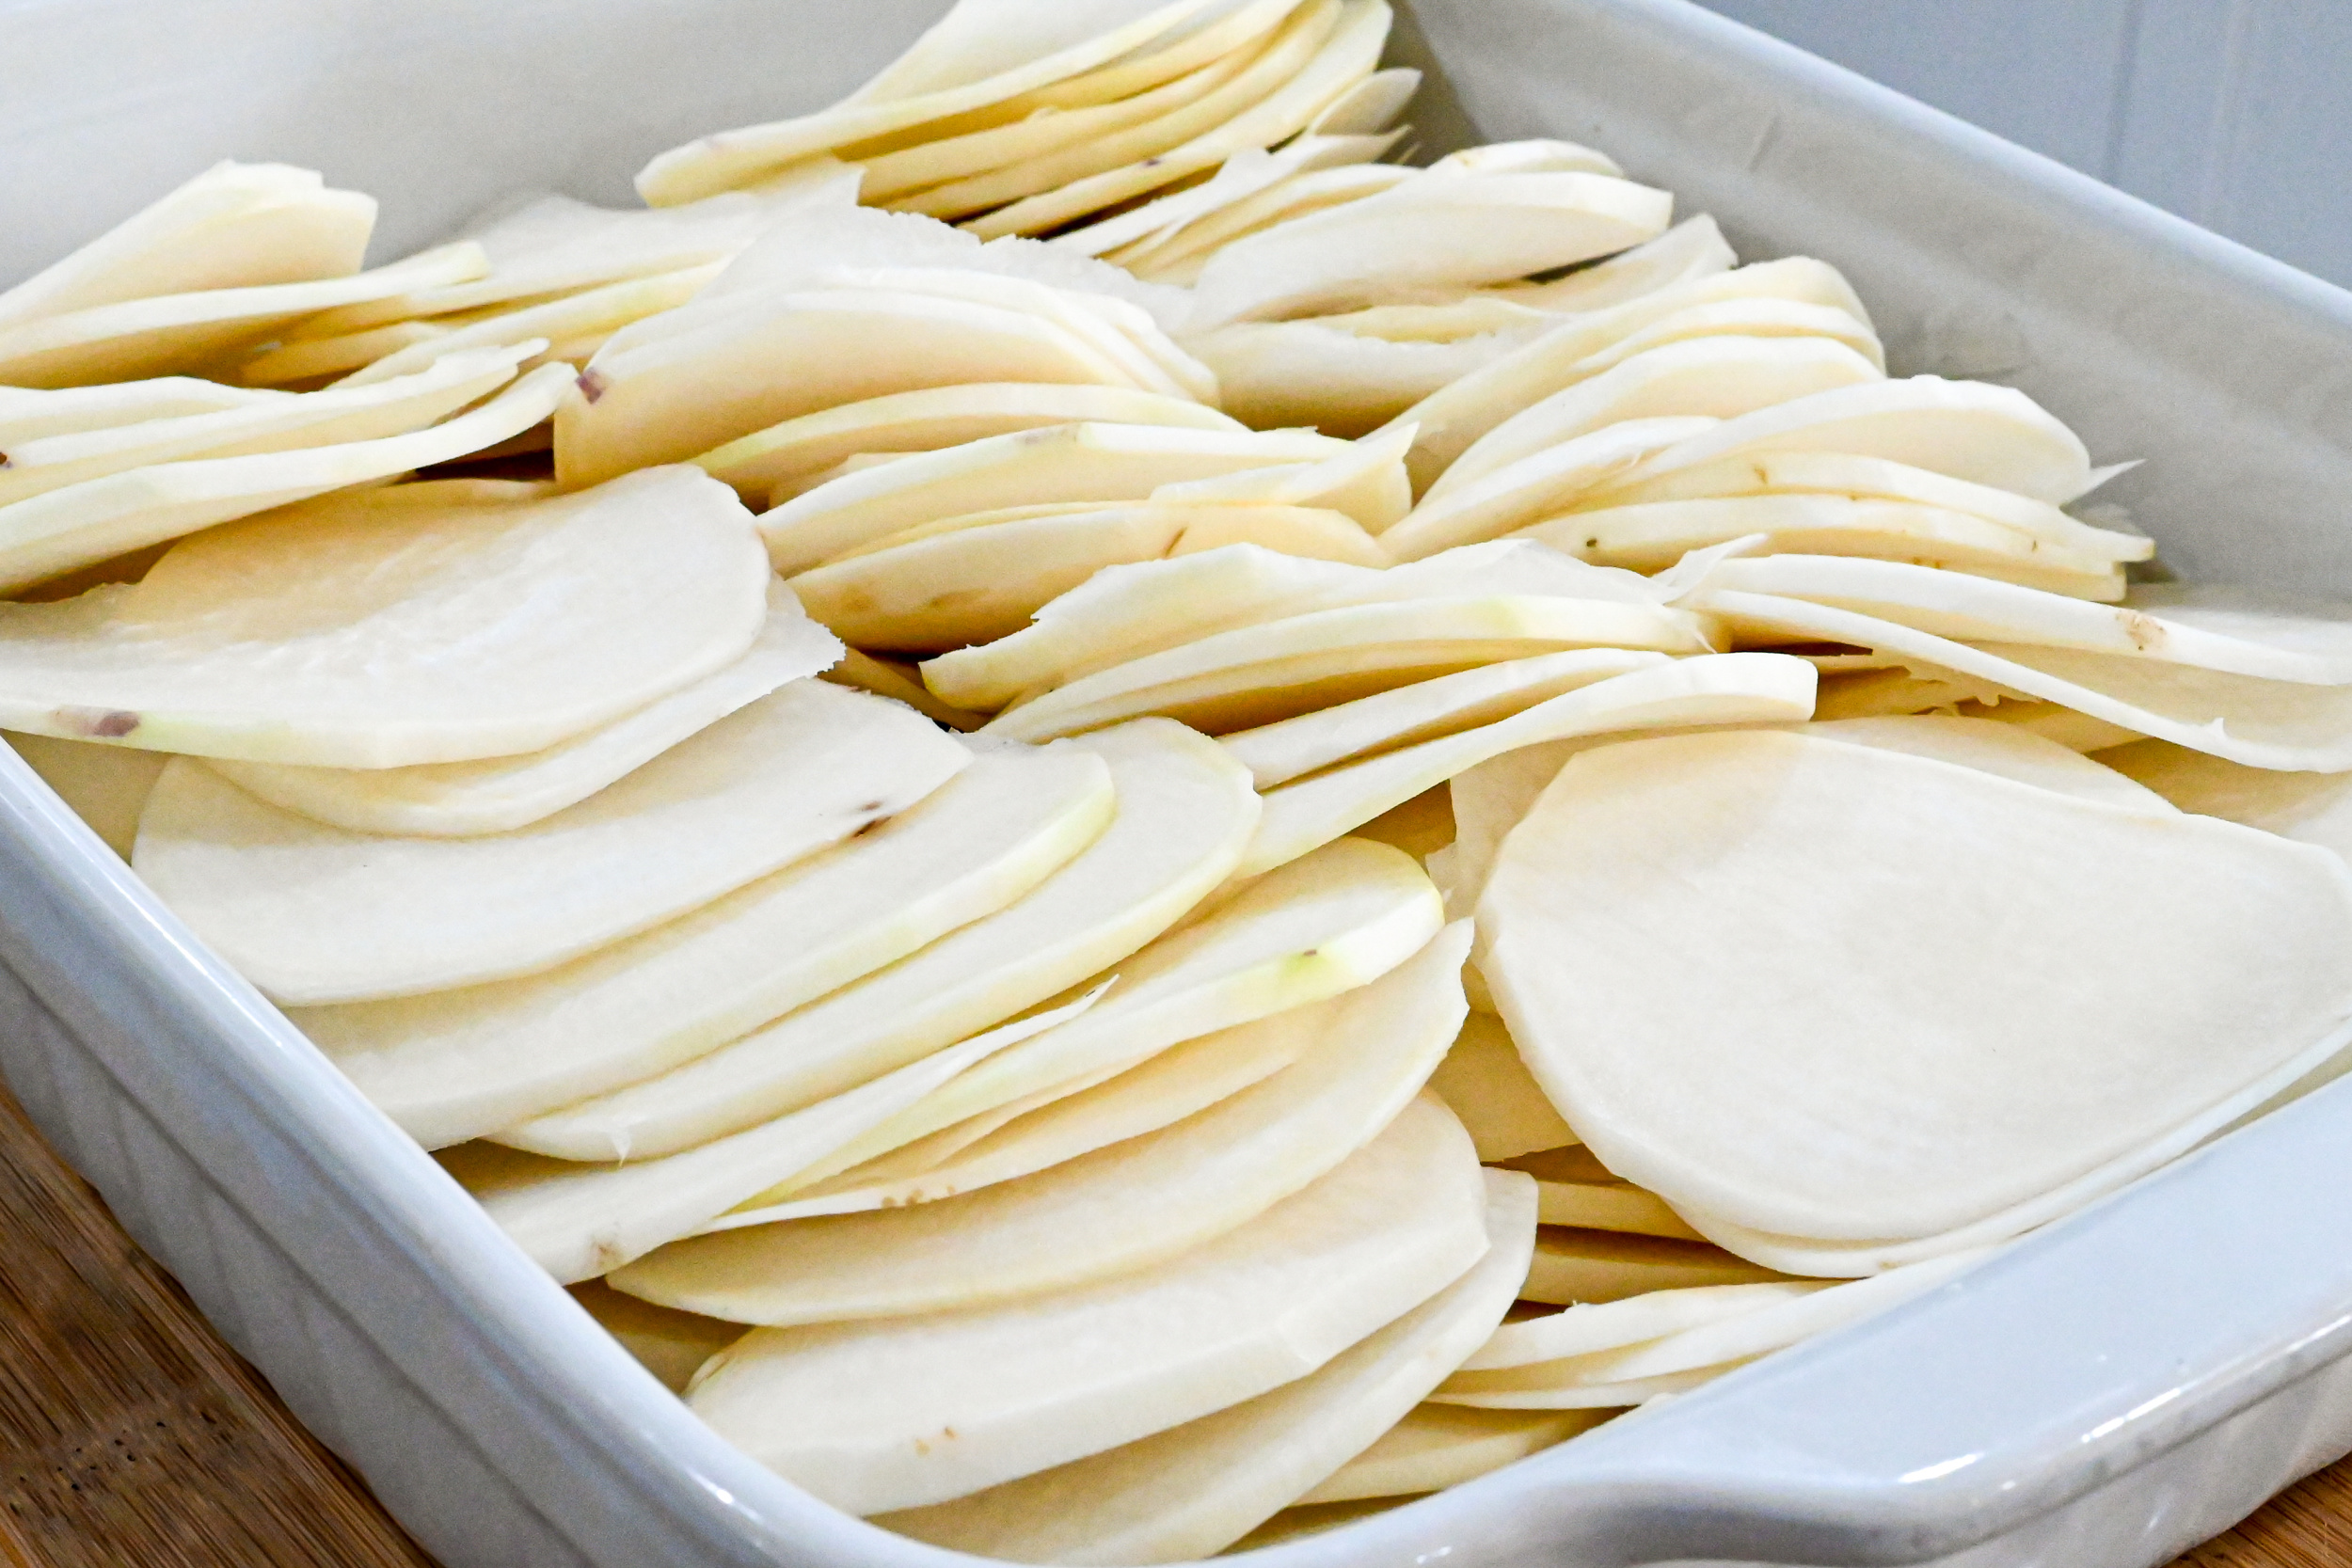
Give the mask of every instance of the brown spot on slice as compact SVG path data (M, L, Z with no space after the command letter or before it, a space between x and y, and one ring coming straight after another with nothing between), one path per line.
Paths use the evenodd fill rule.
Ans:
M61 727L71 735L96 739L117 739L129 736L140 726L141 716L134 711L66 706L54 710L54 716Z
M576 380L576 385L585 400L592 404L597 402L608 387L609 383L606 377L596 370L591 369L582 372Z

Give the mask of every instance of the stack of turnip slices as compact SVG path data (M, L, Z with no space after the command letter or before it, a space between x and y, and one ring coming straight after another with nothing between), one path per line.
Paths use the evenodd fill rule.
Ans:
M1887 374L1869 315L1836 267L1803 256L1740 265L1718 230L1587 147L1522 140L1395 166L1414 72L1377 69L1391 17L1380 0L962 0L901 58L832 109L702 139L645 169L642 213L538 197L407 262L359 274L373 204L273 165L212 170L0 303L0 729L208 947L262 990L588 1312L720 1433L815 1496L913 1538L1023 1561L1142 1565L1275 1541L1470 1480L1844 1323L1965 1281L1984 1257L2344 1069L2352 1004L2352 616L2127 576L2155 546L2081 500L2109 477L2061 420L2010 388Z
M541 359L581 364L620 326L686 303L779 214L801 205L855 201L854 180L839 174L757 193L734 193L662 212L603 209L559 196L542 196L469 225L463 238L480 249L485 267L462 282L420 286L320 312L281 332L269 346L237 367L236 378L249 386L362 385L405 374L449 352L545 340Z

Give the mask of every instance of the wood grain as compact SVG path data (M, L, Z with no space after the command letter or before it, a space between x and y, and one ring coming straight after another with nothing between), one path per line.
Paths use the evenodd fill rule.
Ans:
M170 1277L136 1249L92 1191L65 1167L0 1089L0 1563L28 1568L430 1568L430 1560L398 1529L357 1479L296 1423L261 1378L209 1329Z
M304 1432L255 1371L213 1334L173 1281L123 1234L94 1192L67 1170L0 1088L0 1568L431 1568L430 1560L394 1526L358 1479ZM2293 1488L2236 1528L2183 1558L2175 1568L2348 1568L2352 1555L2352 1460Z

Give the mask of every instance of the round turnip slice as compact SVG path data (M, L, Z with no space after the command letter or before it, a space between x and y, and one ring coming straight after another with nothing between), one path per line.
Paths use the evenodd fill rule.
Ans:
M1118 803L1110 825L1084 850L1011 905L730 1044L652 1079L510 1127L497 1141L557 1157L596 1161L674 1152L845 1090L1038 1004L1126 957L1174 924L1229 872L1256 819L1258 804L1246 777L1213 744L1173 724L1147 722L1087 740L1109 764ZM855 1153L851 1164L906 1139Z
M1417 404L1393 422L1418 426L1409 464L1417 485L1427 495L1440 477L1471 446L1505 420L1583 379L1590 359L1656 322L1693 307L1738 299L1783 299L1838 309L1866 324L1868 314L1836 268L1809 258L1791 258L1698 277L1649 292L1612 307L1570 316L1548 332Z
M793 1188L794 1196L726 1216L729 1226L870 1211L937 1201L1052 1167L1092 1151L1171 1125L1282 1070L1317 1044L1353 992L1295 1007L1173 1046L1089 1089L1064 1096L1056 1089L975 1116L818 1182Z
M1111 775L1100 756L1072 747L986 752L915 806L866 833L761 879L662 926L535 975L401 999L291 1009L290 1016L373 1101L428 1148L458 1143L661 1072L905 957L948 932L1009 906L1094 841L1114 808Z
M258 799L320 821L357 832L441 837L473 836L521 828L586 799L703 729L789 682L814 676L839 659L839 641L808 619L787 587L776 581L769 589L769 618L750 649L738 660L613 722L540 752L469 762L379 769L337 769L216 759L214 768Z
M1482 1161L1493 1162L1576 1144L1579 1140L1530 1075L1502 1021L1489 1013L1470 1013L1454 1043L1433 1075L1430 1085L1460 1117L1470 1133Z
M1372 1499L1410 1497L1440 1490L1486 1474L1598 1426L1609 1418L1602 1412L1531 1412L1477 1410L1465 1407L1424 1403L1410 1412L1377 1441L1295 1501L1298 1507Z
M615 1287L668 1306L745 1323L788 1324L903 1316L1029 1297L1149 1267L1226 1234L1330 1170L1378 1134L1424 1085L1465 1012L1452 944L1429 962L1409 961L1352 994L1347 1027L1331 1031L1295 1065L1171 1126L1100 1148L1026 1177L919 1206L734 1227L674 1243L634 1263L614 1278Z
M1521 451L1424 498L1412 515L1387 534L1391 550L1407 560L1432 549L1498 536L1541 522L1597 483L1628 471L1629 461L1660 451L1660 439L1687 439L1714 428L1649 422L1704 418L1718 421L1820 392L1875 383L1883 374L1871 361L1831 337L1760 337L1726 334L1666 343L1580 382L1500 427L1448 472L1449 480L1506 436ZM1642 428L1610 436L1610 426L1642 420Z
M1407 1417L1441 1372L1507 1309L1534 1229L1523 1183L1503 1173L1486 1174L1488 1251L1470 1272L1427 1302L1348 1350L1310 1376L1211 1416L1110 1450L950 1502L883 1515L876 1523L934 1544L1026 1562L1119 1565L1187 1560L1217 1553L1271 1516Z
M1707 645L1701 623L1680 611L1651 604L1522 594L1504 596L1437 597L1346 606L1238 628L1087 675L1009 708L983 731L1014 739L1040 739L1080 732L1143 713L1165 714L1216 734L1254 727L1465 669L1574 648L1608 647L1678 653L1703 653Z
M1308 432L1247 432L1086 422L1015 432L841 475L762 514L758 524L779 571L796 573L901 531L938 520L1007 507L1083 501L1143 500L1163 484L1261 467L1284 466L1333 456L1349 451L1345 444Z
M1936 1236L2081 1180L2342 1038L2352 1001L2352 876L2326 853L2215 820L2084 800L1947 763L1786 733L1727 732L1602 747L1573 757L1505 842L1481 900L1481 969L1539 1082L1606 1164L1686 1212L1825 1243Z
M927 388L867 399L788 420L695 457L695 464L746 494L798 493L788 487L863 453L937 451L1040 426L1089 421L1158 425L1231 432L1244 428L1232 418L1191 400L1118 387L1082 384L988 383Z
M137 584L103 587L66 601L0 605L0 727L157 750L333 767L395 767L534 752L612 721L741 657L764 622L766 570L747 515L725 488L689 469L641 474L586 493L504 506L425 484L416 504L323 502L211 531L174 547ZM532 386L539 372L479 411L434 430L372 446L424 441L532 392ZM223 459L218 466L310 462L319 453Z
M1500 754L1576 736L1633 730L1799 721L1811 715L1817 675L1805 661L1772 654L1724 654L1679 659L1610 677L1558 695L1496 722L1353 762L1269 790L1258 830L1234 876L1248 877L1267 871Z
M1080 1013L1095 1000L1089 997L993 1030L830 1099L691 1149L656 1159L596 1166L554 1160L485 1144L469 1144L445 1155L443 1162L518 1245L561 1282L570 1283L608 1274L684 1235L753 1192L829 1154L995 1051Z
M835 1506L866 1514L945 1501L1178 1426L1309 1375L1460 1278L1487 1250L1485 1181L1466 1135L1436 1101L1414 1101L1385 1132L1322 1180L1219 1240L1151 1269L1040 1299L870 1323L759 1329L713 1359L688 1396L694 1412L742 1450Z
M1021 630L1039 609L1109 566L1179 557L1235 544L1252 544L1290 554L1376 568L1386 558L1359 523L1340 512L1292 506L1150 501L1028 516L983 515L908 530L793 577L790 583L815 618L852 643L871 649L931 654L991 641Z
M470 838L437 839L362 834L311 821L256 800L194 759L180 758L163 772L144 814L133 865L168 906L260 987L283 1003L310 1005L409 995L538 972L670 920L909 809L969 764L970 752L910 709L817 682L796 681L709 726L590 799L516 832Z
M466 377L393 414L390 435L367 436L363 425L386 410L376 408L353 424L358 438L316 446L161 462L105 474L0 507L0 588L16 589L223 523L346 487L394 477L415 468L468 457L532 428L550 413L571 377L569 366L548 366L514 381L512 362L538 351L534 342L513 352L461 359ZM437 418L459 396L476 396L509 382L498 395L438 423L414 429L415 415L428 409Z

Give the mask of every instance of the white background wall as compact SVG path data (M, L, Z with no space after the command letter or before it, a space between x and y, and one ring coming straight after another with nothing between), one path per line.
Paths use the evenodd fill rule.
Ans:
M1701 0L1718 12L1763 29L2322 277L2352 287L2352 0Z

